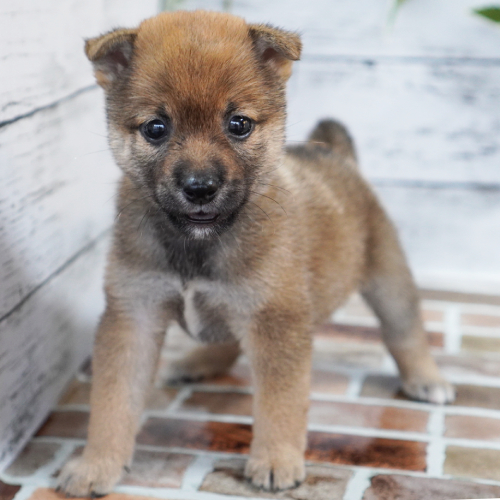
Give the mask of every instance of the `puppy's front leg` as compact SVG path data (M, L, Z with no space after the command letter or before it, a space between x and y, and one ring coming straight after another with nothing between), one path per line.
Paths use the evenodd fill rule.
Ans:
M79 497L98 496L109 493L121 477L126 467L130 465L134 447L135 437L148 390L154 374L165 330L165 319L155 311L144 309L125 312L123 308L108 300L108 306L97 333L92 364L93 376L90 403L91 407L88 440L82 456L69 461L60 473L57 487L69 496Z
M269 490L279 490L296 486L305 479L304 454L306 445L307 415L309 400L312 343L309 328L301 315L295 311L277 311L270 308L259 315L252 331L244 343L244 347L251 361L254 383L254 413L253 436L250 456L244 473L254 485Z

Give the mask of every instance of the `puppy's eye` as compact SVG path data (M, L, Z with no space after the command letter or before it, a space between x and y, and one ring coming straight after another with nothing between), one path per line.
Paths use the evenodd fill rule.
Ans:
M243 138L249 135L252 130L252 120L246 116L234 116L230 118L228 125L228 130L230 134L239 138Z
M158 143L167 136L168 132L168 127L164 120L158 119L154 119L141 125L140 130L142 134L148 142L154 143Z

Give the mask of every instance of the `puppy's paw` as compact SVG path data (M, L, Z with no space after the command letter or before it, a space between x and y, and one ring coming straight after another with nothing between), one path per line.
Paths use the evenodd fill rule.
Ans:
M280 454L273 454L273 457L269 456L250 457L245 468L245 477L250 480L253 485L259 488L270 491L277 491L295 487L301 484L305 478L305 470L304 459L302 453L296 452L291 453L289 450Z
M403 382L403 390L407 396L413 399L438 404L443 404L452 403L455 399L455 389L450 383L443 379L434 380L432 379L411 379Z
M82 457L78 457L69 461L62 469L58 478L56 490L64 493L70 497L86 497L97 498L110 493L113 488L120 479L124 471L124 466L109 459L89 460Z

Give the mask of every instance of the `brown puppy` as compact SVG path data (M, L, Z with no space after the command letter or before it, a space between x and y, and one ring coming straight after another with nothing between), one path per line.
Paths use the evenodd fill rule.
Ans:
M451 386L442 379L427 347L418 308L417 293L393 228L372 192L357 172L354 150L346 131L333 121L321 122L305 145L284 150L285 87L294 60L300 59L301 43L298 35L263 25L250 25L232 15L204 12L165 13L143 22L138 29L120 29L86 42L86 53L94 65L97 81L106 91L110 146L124 174L118 196L118 216L106 274L107 307L96 336L88 443L82 456L66 464L59 478L60 489L74 497L109 493L133 458L134 442L146 394L153 378L166 328L173 322L202 342L211 342L176 367L179 377L206 375L229 367L239 354L239 344L250 360L255 382L253 439L246 474L256 486L282 490L303 481L311 355L311 333L356 289L360 289L381 320L386 344L398 364L406 393L416 399L444 403L454 398Z

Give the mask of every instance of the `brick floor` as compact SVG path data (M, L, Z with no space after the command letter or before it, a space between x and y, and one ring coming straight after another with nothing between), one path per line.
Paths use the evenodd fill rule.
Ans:
M500 498L500 300L457 294L428 292L423 292L423 316L428 332L429 342L444 374L456 385L457 398L454 404L440 407L408 400L400 391L400 383L381 339L381 333L371 312L357 295L336 314L334 323L319 328L315 335L307 452L307 480L296 489L273 494L255 489L244 480L243 472L252 437L251 422L252 404L251 373L244 358L228 374L194 384L152 390L137 441L137 450L129 473L124 476L109 500L145 500L151 498L202 500L258 498L305 500L404 500L484 498ZM62 500L61 496L48 487L55 483L54 477L68 458L81 453L88 423L91 369L89 362L71 384L50 416L15 462L0 475L0 500L13 500L17 493L24 500ZM446 317L458 311L458 321L450 331Z

